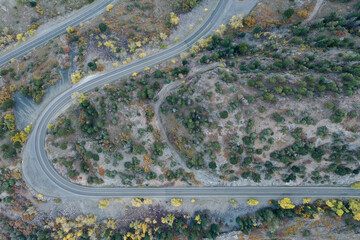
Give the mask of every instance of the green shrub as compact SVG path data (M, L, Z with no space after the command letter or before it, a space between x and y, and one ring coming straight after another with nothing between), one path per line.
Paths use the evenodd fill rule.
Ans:
M299 28L294 30L294 35L299 36L306 36L309 32L310 31L306 28Z
M7 111L8 109L13 108L15 102L11 99L9 100L7 100L2 103L1 108L3 111Z
M289 19L294 13L296 11L292 8L288 8L290 9L285 10L283 14L284 18L287 19Z
M62 150L66 150L67 148L67 144L68 143L64 142L60 145L60 147Z
M250 47L251 46L246 43L246 42L242 42L238 44L235 49L235 52L241 55L243 55L249 51Z
M8 74L9 71L6 69L0 71L0 75L4 76Z
M226 119L228 116L228 112L226 111L222 111L221 113L220 111L220 116L222 119Z
M229 158L231 164L234 165L238 164L238 159L236 155L232 153L230 153Z
M276 112L276 114L275 112L272 116L274 120L278 123L284 123L285 122L285 118L280 115L280 114Z
M98 27L99 27L100 30L103 34L107 29L107 25L104 23L100 23Z
M29 1L29 5L32 7L36 7L37 3L34 1Z
M360 189L360 182L355 182L351 184L351 188L356 189Z
M154 74L154 78L162 78L163 76L163 74L161 70L157 69L158 70L155 70Z
M215 161L211 161L208 166L209 166L210 169L216 169L217 167L216 162Z
M259 33L263 30L262 27L258 26L254 28L253 31L254 34L258 34Z
M317 130L317 136L322 137L326 137L324 136L328 135L328 131L329 131L327 127L325 126L320 126L322 127L318 127Z
M90 70L95 71L97 68L97 64L94 62L90 62L89 61L88 66L90 69Z
M266 109L264 106L259 106L258 110L260 113L264 113Z

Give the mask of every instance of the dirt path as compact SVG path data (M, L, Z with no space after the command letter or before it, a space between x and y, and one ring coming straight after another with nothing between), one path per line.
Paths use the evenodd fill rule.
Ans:
M155 123L156 127L159 129L163 140L169 148L171 150L172 154L176 161L184 170L189 171L190 171L183 160L180 156L175 148L169 140L162 120L161 117L160 107L163 102L170 92L178 87L183 84L184 84L183 81L186 81L186 85L192 82L193 78L196 74L201 74L208 71L212 70L218 67L220 63L213 63L215 64L207 65L195 71L191 71L187 77L182 80L179 80L175 82L173 82L163 87L160 91L156 96L158 99L153 107L154 107Z
M314 18L320 8L324 1L325 0L317 0L316 4L314 8L314 9L309 17L305 20L304 21L302 24L303 25L307 24L310 21Z

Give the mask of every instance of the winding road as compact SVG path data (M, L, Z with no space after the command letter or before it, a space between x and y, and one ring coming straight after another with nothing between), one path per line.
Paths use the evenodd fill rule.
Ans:
M103 0L93 4L80 10L80 14L73 16L57 25L56 25L46 32L37 36L37 35L29 39L25 42L15 47L10 51L0 55L0 67L8 63L11 59L15 59L25 54L35 48L44 44L50 40L56 37L65 32L67 27L71 26L72 27L76 26L85 21L91 18L105 10L106 6L113 2L115 0Z
M180 43L170 48L102 75L97 76L92 79L82 83L81 82L52 100L40 115L27 142L23 152L23 176L27 183L37 191L45 195L56 197L74 197L72 196L97 198L102 197L242 197L262 197L273 198L286 196L291 197L360 197L360 192L348 187L260 187L256 186L246 187L196 187L174 188L157 188L153 187L140 188L108 187L104 188L83 186L72 183L63 178L54 168L47 157L45 149L45 138L48 124L65 109L70 105L72 101L71 97L74 92L84 93L94 88L116 80L136 72L142 71L145 67L152 66L178 55L182 52L188 49L201 38L209 34L214 28L231 1L227 0L218 0L217 4L210 16L197 31ZM249 12L256 4L258 0L246 0L242 2L244 7L243 14ZM102 1L107 3L110 1Z

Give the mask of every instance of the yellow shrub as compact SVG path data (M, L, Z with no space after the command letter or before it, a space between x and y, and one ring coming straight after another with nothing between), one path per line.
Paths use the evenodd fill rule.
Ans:
M352 211L353 217L355 220L360 221L360 200L358 199L349 199L349 209Z
M253 205L258 205L259 201L258 201L254 199L250 199L247 201L248 205L255 206Z
M116 229L116 223L114 219L113 218L109 218L106 220L104 220L104 222L108 228L113 229L113 230Z
M124 65L130 63L131 62L131 58L129 57L127 58L122 62Z
M234 29L244 28L243 27L243 15L241 14L240 14L233 16L230 20L230 26Z
M100 200L99 203L99 208L101 209L105 209L109 204L109 200L107 199L102 199L104 200Z
M343 212L349 213L349 211L345 206L342 201L334 199L331 199L326 201L326 205L330 207L331 209L332 210L338 214L340 217L343 214ZM350 200L349 201L350 203ZM339 214L342 214L340 215Z
M145 199L144 202L144 204L152 204L152 199Z
M232 199L231 198L230 202L234 208L235 207L239 204L238 203L236 200Z
M79 71L74 72L76 73L71 74L71 79L73 84L75 84L81 80L82 77L83 79L83 73Z
M70 26L66 28L67 33L70 33L68 34L75 32L75 27L72 27Z
M17 87L13 85L10 85L9 89L11 92L15 92L17 89Z
M285 198L283 199L278 201L279 204L281 208L286 209L292 209L296 206L295 205L294 206L289 198Z
M174 222L175 218L173 214L169 214L164 217L166 218L162 217L161 219L162 223L166 224L170 226L172 226L173 222Z
M106 41L104 44L105 46L111 49L115 48L116 49L114 45L115 43L115 41Z
M144 203L140 200L142 199L136 198L135 198L131 200L132 206L137 207L139 207Z
M326 203L326 205L330 207L331 208L335 207L334 206L334 202L335 204L336 200L327 200Z
M165 40L166 40L168 36L164 33L161 32L159 36L160 36L160 39L164 41Z
M336 213L338 216L342 216L344 212L342 209L338 209L337 208Z
M226 26L223 24L219 26L221 27L215 31L216 34L222 36L226 30Z
M21 132L17 132L11 137L11 141L14 143L18 142L22 144L26 141L28 134L26 132L22 131Z
M136 43L135 41L135 44L137 47L141 47L142 46L141 41L137 41Z
M199 40L198 41L197 43L200 48L204 48L207 47L212 40L212 38L210 37L207 39L205 39L203 38Z
M141 52L139 55L140 58L145 58L147 56L145 52Z
M74 92L71 97L72 97L73 101L75 104L79 104L88 99L87 98L85 95L86 94L81 93L81 94L78 92Z
M110 11L114 6L111 4L109 4L108 6L107 4L106 11Z
M179 17L176 16L174 12L171 12L170 15L170 23L174 25L177 25L179 22Z
M22 175L19 169L18 168L14 168L16 169L12 170L12 176L17 180L21 179L22 177Z
M29 30L25 32L25 36L30 37L34 35L35 34L35 30L31 29L29 29ZM24 39L23 37L23 41L26 41Z
M4 125L6 125L6 127L10 130L14 130L15 128L15 118L13 114L9 114L9 113L5 115L4 118L5 122L4 120Z
M180 199L173 198L172 200L171 198L171 205L176 206L174 207L178 207L182 205L182 201L184 200Z
M8 113L8 115L7 113L4 117L4 119L9 121L10 122L14 123L15 122L15 118L13 114Z
M351 188L356 189L360 189L360 182L355 182L351 184Z
M192 54L195 54L200 51L200 47L197 45L193 45L190 50L191 55Z
M40 9L39 5L36 6L36 10L39 14L43 15L44 14L43 10Z
M31 134L30 133L32 129L32 125L28 125L24 130L27 134Z
M198 215L195 217L195 222L196 220L197 224L201 224L201 219L200 215Z
M21 33L16 35L16 39L19 41L21 41L23 37L23 34Z

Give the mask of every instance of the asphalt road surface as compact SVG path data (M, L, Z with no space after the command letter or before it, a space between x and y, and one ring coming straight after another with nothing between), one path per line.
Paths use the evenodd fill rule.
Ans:
M0 56L0 67L8 63L11 59L15 59L25 54L35 48L42 45L52 39L56 37L65 32L67 27L72 26L70 27L76 26L85 21L100 13L105 9L107 5L113 2L113 0L103 0L98 3L94 3L87 11L82 11L81 14L71 17L65 21L60 23L58 26L53 27L53 29L38 36L29 39L25 42L15 47L10 51L5 53Z
M289 197L317 197L321 198L330 197L360 197L360 191L346 187L259 187L255 186L249 187L196 187L174 188L166 188L146 187L142 188L108 187L104 188L83 186L72 183L63 178L54 168L47 157L45 149L45 141L47 125L65 109L70 105L72 101L71 97L74 92L84 93L92 89L142 70L146 67L154 65L173 57L188 49L201 38L209 34L227 6L227 0L219 0L211 15L196 32L186 39L173 47L138 61L131 63L120 68L74 86L54 99L44 110L39 117L27 142L23 157L24 161L23 169L25 180L36 190L46 195L60 197L73 196L75 195L85 197L198 197L261 197L274 198L286 196ZM252 8L256 4L257 0L246 0L243 5Z

